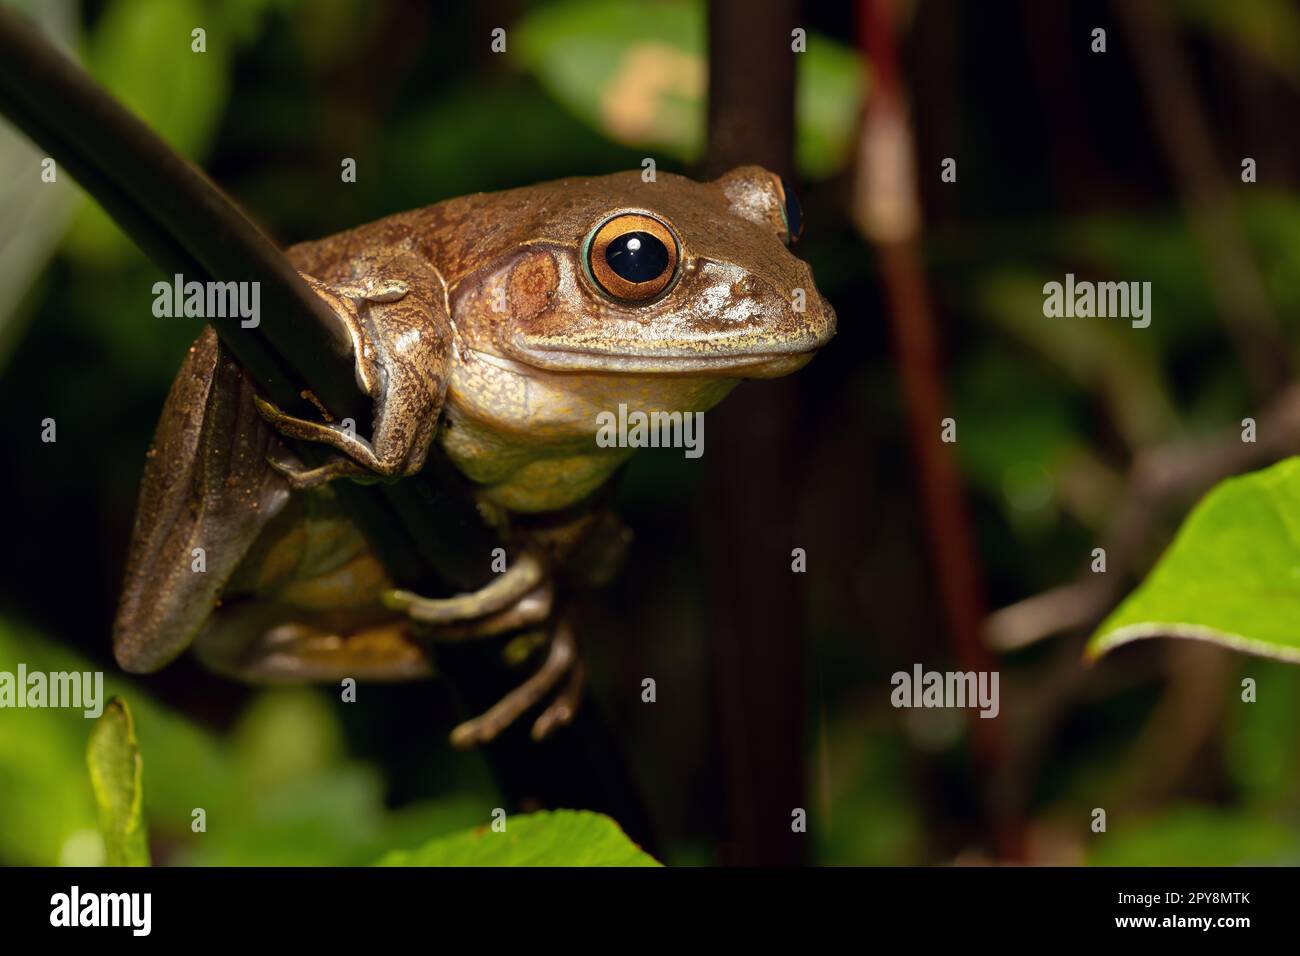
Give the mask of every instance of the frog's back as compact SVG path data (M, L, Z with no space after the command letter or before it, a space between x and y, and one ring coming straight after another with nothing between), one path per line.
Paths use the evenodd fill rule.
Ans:
M515 196L528 190L513 190L503 193L485 193L452 199L419 209L392 215L321 239L297 244L286 250L295 267L325 282L345 282L356 278L376 256L397 250L412 252L435 265L449 282L497 257L503 249L516 241L517 225L513 220L521 201L527 206L528 200Z

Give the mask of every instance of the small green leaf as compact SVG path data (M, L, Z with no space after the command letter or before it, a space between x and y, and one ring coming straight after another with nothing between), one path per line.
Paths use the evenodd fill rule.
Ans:
M1195 507L1164 556L1141 586L1107 619L1089 641L1087 652L1093 659L1119 645L1145 637L1164 636L1200 639L1256 655L1300 664L1300 458L1291 458L1265 470L1223 481Z
M150 860L143 811L142 762L129 709L122 699L114 697L91 731L87 754L87 761L100 820L100 828L106 844L107 862L109 866L149 866Z
M390 852L377 863L381 866L589 866L651 867L660 864L630 841L615 821L601 814L585 811L558 810L506 817L506 831L497 832L487 825L432 841L414 850Z

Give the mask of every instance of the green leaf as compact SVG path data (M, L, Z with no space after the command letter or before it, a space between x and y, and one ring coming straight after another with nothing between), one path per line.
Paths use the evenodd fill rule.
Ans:
M1300 664L1300 458L1292 458L1259 472L1230 479L1217 486L1196 506L1167 551L1143 584L1107 619L1089 641L1087 652L1093 659L1119 645L1141 638L1167 636L1206 640L1256 655Z
M647 867L660 864L630 841L615 821L601 814L585 811L557 810L507 817L505 832L496 832L486 825L447 837L436 839L414 850L390 852L377 863L381 866L602 866Z
M695 162L702 156L705 142L707 78L705 6L697 0L664 0L655 4L631 0L568 0L542 6L523 17L510 36L511 49L554 98L579 118L618 143L659 151L681 162ZM828 178L847 163L867 86L867 70L857 52L822 35L809 34L806 52L797 55L796 152L801 173L811 178Z
M848 164L868 86L868 74L863 59L852 49L821 35L809 34L807 52L796 56L796 161L801 172L811 179L822 179L835 175Z
M1300 833L1280 820L1244 811L1231 811L1191 804L1171 807L1151 816L1132 820L1103 836L1094 836L1088 855L1088 865L1101 867L1200 866L1277 865L1294 866L1300 859Z
M90 38L87 53L88 67L92 75L174 147L189 158L201 155L214 135L227 97L230 51L222 18L210 15L206 5L195 0L111 0ZM204 52L194 51L192 31L200 27L206 32Z
M87 756L92 786L99 811L100 828L106 844L108 866L149 866L150 860L143 810L142 762L129 709L122 699L113 697L91 731Z
M86 786L88 722L80 709L25 708L4 711L4 732L0 734L0 860L0 865L46 866L104 864L104 842L99 833L96 801L92 788ZM142 748L151 754L145 770L145 810L152 831L171 840L189 833L191 807L227 803L235 778L218 740L180 715L153 702L147 693L111 670L103 675L103 699L129 695L132 721ZM51 640L0 616L0 671L13 671L23 662L30 672L81 672L89 676L97 665Z

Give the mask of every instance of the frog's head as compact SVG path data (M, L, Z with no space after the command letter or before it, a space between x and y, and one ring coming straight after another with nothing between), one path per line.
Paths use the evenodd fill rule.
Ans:
M708 184L665 173L646 183L639 171L552 183L515 192L510 223L490 243L502 242L509 251L458 291L472 299L456 308L459 329L472 348L546 370L647 374L664 373L723 378L775 377L799 368L835 333L835 313L816 290L810 268L788 248L801 230L801 215L797 202L778 177L760 167L741 167Z

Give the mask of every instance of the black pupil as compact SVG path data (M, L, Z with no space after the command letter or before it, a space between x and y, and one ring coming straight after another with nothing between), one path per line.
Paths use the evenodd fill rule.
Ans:
M609 243L605 252L605 258L610 268L620 277L629 282L638 283L657 279L666 269L669 259L668 250L660 239L648 232L634 231L623 234Z
M790 241L794 241L801 235L802 227L802 210L799 202L795 194L787 184L782 183L785 196L785 208L789 237Z

